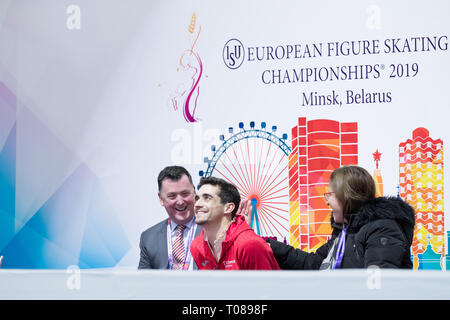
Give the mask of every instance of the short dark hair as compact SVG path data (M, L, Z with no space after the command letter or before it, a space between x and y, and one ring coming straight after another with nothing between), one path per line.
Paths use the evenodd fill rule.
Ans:
M169 179L173 181L178 181L182 178L183 174L187 176L191 184L193 185L192 178L188 171L183 167L179 166L167 166L159 173L157 181L158 181L158 189L160 192L162 184L162 183L165 178Z
M241 199L238 189L232 184L220 178L209 176L211 177L201 177L198 187L199 188L204 185L209 185L218 186L220 190L218 195L220 199L222 204L224 205L228 203L232 203L236 206L231 214L232 220L236 215L236 213L239 207Z

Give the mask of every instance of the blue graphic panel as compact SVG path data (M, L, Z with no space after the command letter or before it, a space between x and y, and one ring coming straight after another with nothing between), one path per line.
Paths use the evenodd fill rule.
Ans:
M100 187L99 182L94 182L91 192L91 199L88 211L86 225L84 232L78 266L79 264L80 268L93 268L110 267L116 265L125 254L130 249L130 245L115 214L113 209L110 207L108 199Z
M82 268L111 267L115 266L131 247L124 233L101 191L96 177L86 166L81 165L54 194L33 216L6 247L2 254L6 257L4 266L10 268L66 268L71 265L78 265Z
M15 222L14 224L15 210L15 182L16 162L15 158L16 152L16 127L14 126L9 135L4 146L0 151L0 255L3 255L3 249L14 235L14 230Z

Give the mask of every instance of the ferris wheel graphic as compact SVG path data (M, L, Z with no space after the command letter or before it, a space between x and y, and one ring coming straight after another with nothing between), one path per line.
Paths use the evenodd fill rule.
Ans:
M242 199L251 200L252 208L251 226L258 235L265 237L274 237L281 241L289 239L289 194L288 157L291 151L286 143L287 133L278 138L276 132L278 127L272 126L271 130L266 130L266 122L261 122L261 129L255 128L255 122L250 122L250 129L244 129L244 123L240 121L237 133L232 126L228 130L228 138L221 134L219 138L222 143L217 149L216 145L211 145L212 157L203 159L207 166L206 172L200 170L199 175L206 177L213 175L224 179L236 186L240 193Z

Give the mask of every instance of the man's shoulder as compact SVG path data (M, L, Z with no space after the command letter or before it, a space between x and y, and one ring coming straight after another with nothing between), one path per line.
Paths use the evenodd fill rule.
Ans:
M248 230L248 231L243 232L237 237L235 241L238 247L239 248L246 251L247 250L252 250L260 248L265 250L269 247L265 241L258 235L252 230Z
M167 227L167 223L168 219L167 218L150 227L144 231L142 232L141 237L144 237L149 236L155 233L155 232L159 232L165 228Z
M243 233L236 239L235 256L239 261L241 269L252 270L278 270L279 268L269 244L263 240L260 236L253 232L248 231Z

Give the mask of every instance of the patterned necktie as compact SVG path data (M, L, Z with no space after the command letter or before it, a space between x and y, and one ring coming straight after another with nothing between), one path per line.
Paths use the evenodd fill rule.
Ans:
M185 248L183 238L183 232L186 227L187 226L181 225L177 225L177 233L173 246L172 252L174 260L173 270L182 270L183 268L184 262Z

